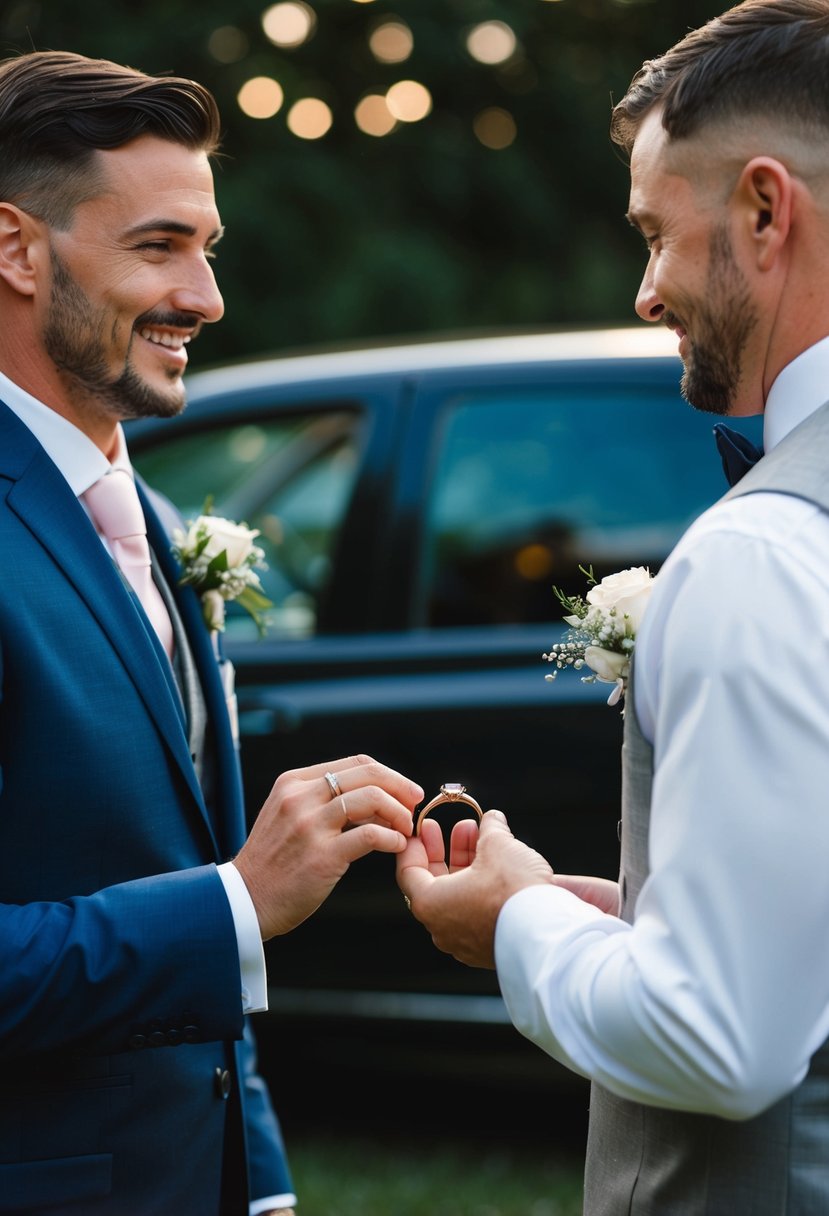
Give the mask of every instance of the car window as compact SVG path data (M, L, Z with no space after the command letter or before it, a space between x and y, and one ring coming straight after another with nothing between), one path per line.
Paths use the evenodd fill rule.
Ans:
M445 402L441 447L434 472L425 544L425 599L429 623L434 626L546 621L556 615L553 584L572 594L585 591L585 579L578 567L592 565L597 577L631 566L645 565L655 571L692 519L727 489L712 434L712 419L696 413L677 397L651 387L610 385L600 390L532 388L462 394Z
M137 455L135 465L152 486L168 496L188 520L201 514L207 490L213 496L212 512L261 530L258 543L265 552L266 570L259 572L265 594L274 602L269 637L306 637L315 634L319 606L328 582L333 551L357 474L359 415L349 410L287 416L214 428L167 440L157 451L149 450ZM228 605L227 632L231 638L255 635L253 624L237 605Z

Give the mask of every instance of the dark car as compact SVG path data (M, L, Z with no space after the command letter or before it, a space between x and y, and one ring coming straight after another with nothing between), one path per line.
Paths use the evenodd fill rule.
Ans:
M249 617L230 609L224 647L236 666L246 798L252 820L279 771L359 752L369 753L420 782L430 799L444 782L462 782L481 805L504 809L515 833L544 853L558 870L616 875L618 860L620 710L606 705L609 688L566 670L550 683L542 656L562 634L561 608L551 588L585 592L584 566L598 577L634 565L656 570L687 524L726 489L708 418L680 399L676 338L663 328L645 328L466 339L255 361L191 375L188 407L179 419L131 425L130 445L137 468L191 519L211 493L214 512L258 527L269 567L262 582L275 607L269 634L259 641ZM445 1105L453 1088L490 1093L558 1085L565 1072L510 1028L493 973L468 969L438 951L408 913L395 883L393 858L377 855L355 864L323 907L297 931L267 944L271 1011L257 1018L263 1064L281 1104L315 1108L321 1091L306 1089L311 1071L330 1078L332 1088L379 1075L437 1088ZM450 807L434 813L448 829ZM756 439L758 418L742 427Z

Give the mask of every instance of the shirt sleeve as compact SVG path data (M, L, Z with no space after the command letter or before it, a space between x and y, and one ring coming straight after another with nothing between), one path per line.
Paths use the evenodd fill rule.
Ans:
M655 745L650 832L650 874L640 894L632 927L596 911L561 889L534 887L516 895L503 907L496 931L496 961L504 999L518 1029L559 1060L624 1097L650 1104L741 1119L758 1113L800 1083L814 1051L829 1035L829 887L824 876L829 840L829 575L815 556L829 553L829 520L814 507L792 497L757 494L722 504L690 532L658 576L637 644L636 692L644 670L640 721Z
M244 1013L262 1012L268 1010L267 983L265 958L257 916L244 880L231 861L218 866L217 870L227 894L236 933L240 964L241 998Z
M296 1197L293 1193L286 1193L251 1202L249 1206L249 1216L260 1216L260 1214L267 1213L285 1208L290 1209L295 1207L297 1202Z

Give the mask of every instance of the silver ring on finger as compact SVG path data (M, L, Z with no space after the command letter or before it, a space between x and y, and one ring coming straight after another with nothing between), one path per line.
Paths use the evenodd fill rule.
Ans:
M342 795L342 791L337 778L335 774L329 771L324 773L324 778L331 792L332 799Z
M348 824L349 820L345 799L345 795L341 793L339 796L341 805L341 807L346 824Z

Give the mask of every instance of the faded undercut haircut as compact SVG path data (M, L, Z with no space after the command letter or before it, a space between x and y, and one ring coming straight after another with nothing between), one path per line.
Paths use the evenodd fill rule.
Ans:
M634 76L625 95L612 111L610 136L629 156L641 122L654 106L662 105L662 123L670 141L691 137L710 122L744 116L783 118L801 127L822 128L829 140L829 0L746 0L686 36L660 57L646 62Z
M45 51L28 53L0 61L0 201L10 202L58 229L69 228L76 205L99 194L104 183L95 163L97 150L115 149L142 135L152 135L213 156L219 150L220 120L215 100L208 90L192 80L170 76L152 76L106 60L92 59L71 52Z

